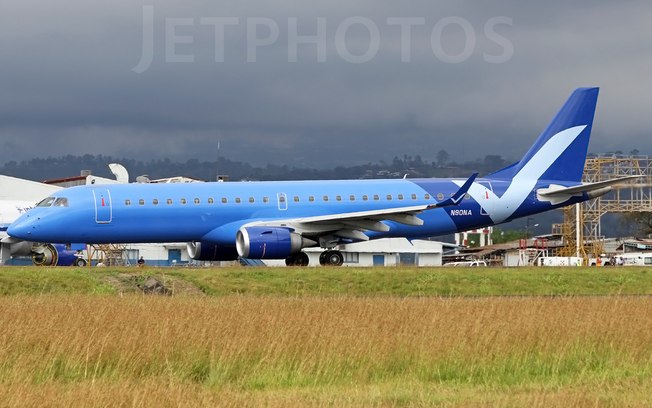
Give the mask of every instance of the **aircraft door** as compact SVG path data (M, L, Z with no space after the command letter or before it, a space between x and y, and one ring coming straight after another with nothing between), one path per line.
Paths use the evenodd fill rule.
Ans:
M109 224L112 220L112 205L110 193L107 189L94 189L93 192L95 204L95 213L96 223L101 224Z
M283 211L287 210L288 206L287 201L287 197L285 193L278 193L277 196L278 202L278 206L279 210Z

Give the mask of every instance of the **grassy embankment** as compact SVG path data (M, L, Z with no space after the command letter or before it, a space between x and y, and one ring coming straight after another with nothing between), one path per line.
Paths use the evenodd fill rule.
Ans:
M170 268L53 268L18 267L14 268L0 268L0 295L23 294L105 294L134 291L145 275L153 275L164 281L179 294L185 294L190 286L210 296L240 294L263 296L447 296L542 295L629 295L652 294L652 269L632 267L610 268L379 268L247 268L239 267L204 269Z
M180 296L164 297L110 294L125 293L125 281L136 283L143 279L129 275L135 270L13 269L0 269L0 351L0 400L7 406L194 406L198 405L257 406L411 406L439 404L457 406L649 406L652 402L652 297L617 296L496 298L432 297L436 294L525 294L576 293L584 294L651 293L652 274L638 269L600 271L496 270L290 269L164 270L168 283L182 287L193 281L206 293L219 296ZM499 290L500 282L511 277L516 283Z

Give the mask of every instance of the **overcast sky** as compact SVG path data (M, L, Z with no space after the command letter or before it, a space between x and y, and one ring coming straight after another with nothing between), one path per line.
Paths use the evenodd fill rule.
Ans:
M37 2L26 0L3 0L0 15L0 162L67 154L105 154L128 157L215 160L219 139L222 155L256 164L272 163L316 167L361 163L410 154L433 160L442 148L455 158L472 159L491 153L518 160L575 87L600 86L601 90L590 150L596 152L638 149L652 155L652 40L652 7L648 0L615 2L429 1L273 1L203 0L142 2L134 0ZM293 46L297 34L312 43Z

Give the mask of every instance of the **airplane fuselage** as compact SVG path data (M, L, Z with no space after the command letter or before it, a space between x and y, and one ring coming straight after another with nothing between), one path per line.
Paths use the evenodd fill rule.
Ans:
M33 221L22 225L21 230L37 229L39 238L50 242L123 243L200 241L213 232L210 241L232 245L237 229L250 222L290 219L433 204L455 193L464 180L422 179L393 180L197 183L180 185L170 184L142 184L116 185L109 188L100 186L84 186L67 189L56 195L67 198L66 206L60 208L60 213L66 215L65 221L57 223L57 206L48 207L47 215L41 214L43 209L37 207L28 215ZM426 210L418 215L424 225L409 225L392 221L384 221L389 227L389 231L368 231L369 238L404 237L414 238L435 236L487 226L555 208L549 203L537 201L535 191L512 202L498 202L510 183L505 180L478 179L473 183L476 193L463 199L459 205ZM508 209L509 215L492 213L493 208ZM54 221L45 225L39 222L42 216ZM220 233L214 232L218 227L223 229Z

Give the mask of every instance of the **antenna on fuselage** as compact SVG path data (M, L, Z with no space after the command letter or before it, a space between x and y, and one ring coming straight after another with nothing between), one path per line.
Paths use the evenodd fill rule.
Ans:
M219 165L220 157L220 148L221 142L218 138L217 149L216 168L216 181L220 181Z

